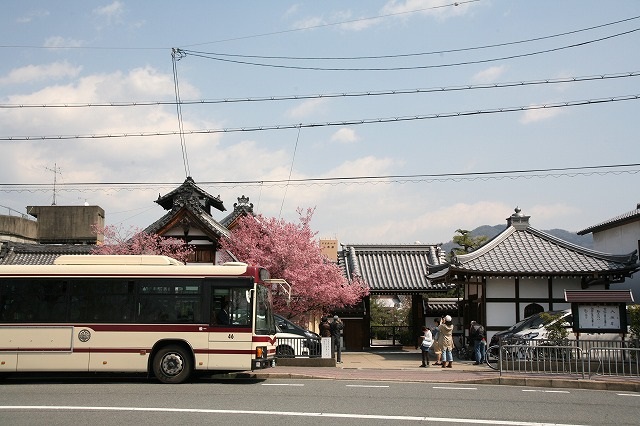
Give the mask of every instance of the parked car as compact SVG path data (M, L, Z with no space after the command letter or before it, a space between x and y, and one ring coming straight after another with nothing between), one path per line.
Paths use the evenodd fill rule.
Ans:
M546 325L540 313L531 316L513 325L507 329L497 333L492 336L490 344L492 346L498 343L499 339L522 339L526 340L537 339L545 339L547 334ZM549 314L554 315L562 314L562 319L568 322L567 326L570 327L572 323L571 310L565 310L563 311L550 311Z
M535 314L513 325L507 329L493 335L490 344L492 346L498 344L499 339L539 340L546 340L548 337L548 331L547 326L558 321L562 322L563 327L567 329L568 333L567 339L571 340L575 340L575 335L573 332L573 317L571 309L552 311L546 312L554 316L560 315L558 319L548 323L543 318L541 313ZM612 340L610 341L620 340L620 334L616 333L580 333L580 340Z
M276 336L277 340L276 355L280 357L309 356L318 358L321 354L321 338L317 333L307 330L295 324L279 314L274 314L277 331Z

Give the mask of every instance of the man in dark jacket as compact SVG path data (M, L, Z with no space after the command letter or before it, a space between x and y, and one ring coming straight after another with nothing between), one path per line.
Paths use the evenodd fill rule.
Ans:
M471 321L470 326L469 333L470 341L473 345L474 349L474 355L475 361L474 365L477 365L483 362L484 360L486 348L486 341L485 330L483 326L475 321Z
M342 322L338 316L339 315L335 315L331 324L331 327L332 345L336 352L336 363L342 363L341 358L341 337L342 331L344 327Z

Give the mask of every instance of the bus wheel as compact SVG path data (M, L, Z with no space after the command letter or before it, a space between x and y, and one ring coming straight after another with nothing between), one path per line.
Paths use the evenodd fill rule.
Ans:
M179 346L168 346L159 350L156 354L153 360L153 371L156 377L160 382L170 384L181 383L185 381L191 376L192 370L191 359L186 350Z

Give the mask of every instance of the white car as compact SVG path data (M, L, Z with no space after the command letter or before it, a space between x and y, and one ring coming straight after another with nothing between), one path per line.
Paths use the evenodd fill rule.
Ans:
M554 316L559 315L560 317L550 323L545 323L541 313L535 314L515 324L506 330L494 334L491 340L490 346L498 344L498 339L537 340L547 340L549 332L547 326L561 320L563 327L568 330L567 340L576 340L576 336L573 332L573 318L571 309L546 312ZM615 341L621 339L620 334L616 333L580 333L580 340L606 340Z

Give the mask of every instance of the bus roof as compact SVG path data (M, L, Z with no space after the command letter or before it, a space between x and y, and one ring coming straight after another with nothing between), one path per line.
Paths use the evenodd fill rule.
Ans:
M57 257L54 261L54 265L183 265L183 263L173 258L167 256L153 255L64 255Z
M170 257L151 255L64 255L57 258L53 264L47 265L0 265L0 275L5 277L14 276L54 276L59 277L66 276L121 277L134 276L138 277L149 276L182 276L196 277L219 276L238 276L246 274L248 267L247 263L231 262L220 265L206 264L195 264L187 265Z

